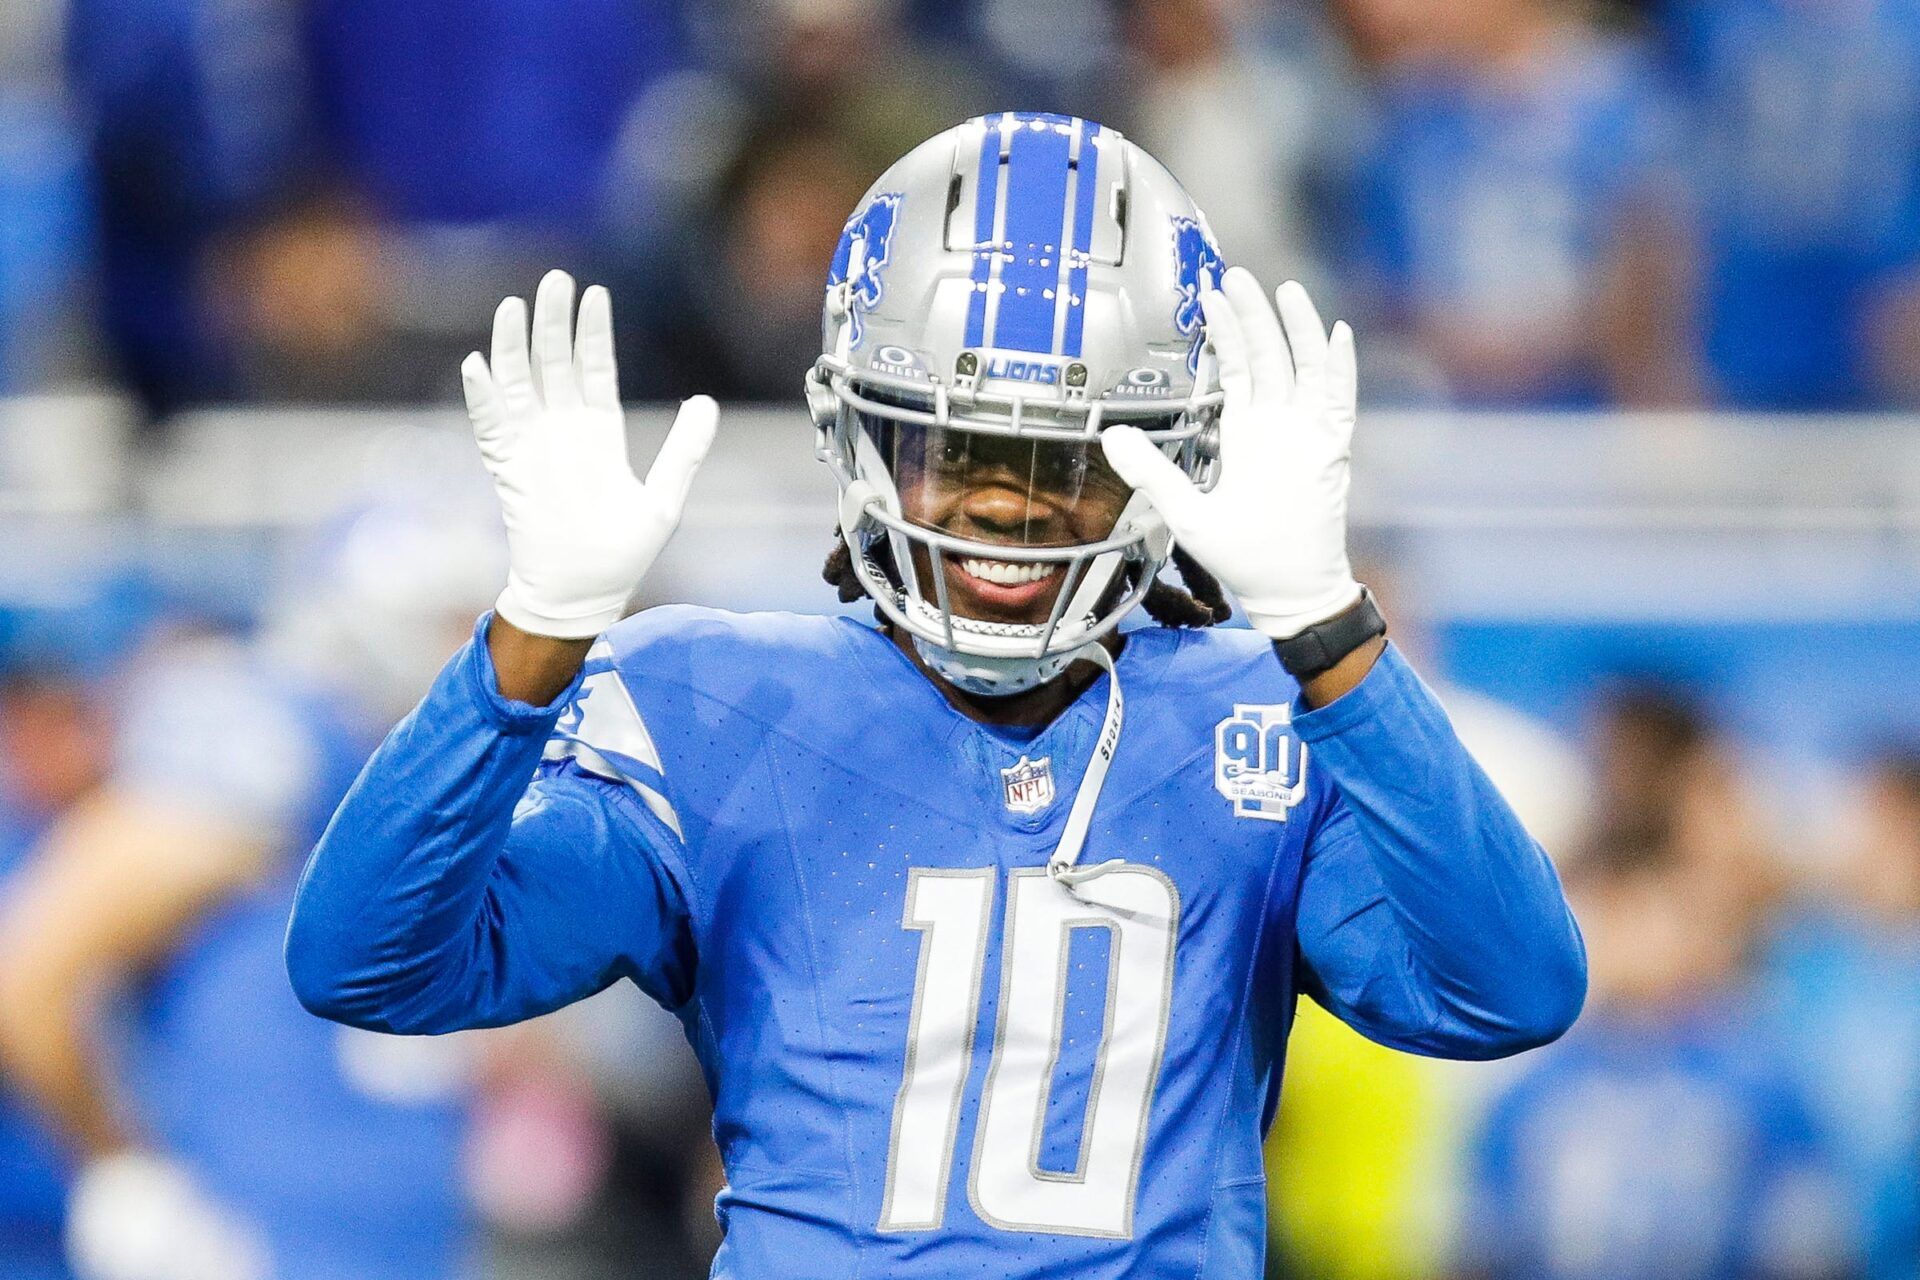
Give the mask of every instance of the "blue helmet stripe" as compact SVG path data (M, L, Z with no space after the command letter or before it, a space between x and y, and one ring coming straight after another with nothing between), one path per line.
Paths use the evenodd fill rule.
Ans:
M1071 243L1070 264L1063 303L1068 308L1061 354L1072 357L1081 356L1086 308L1087 281L1096 193L1099 187L1100 148L1093 140L1105 131L1100 125L1087 124L1082 127L1086 132L1079 145Z
M1076 118L1071 123L1068 166L1062 225L1059 232L1059 243L1063 250L1055 256L1056 278L1053 301L1053 335L1051 349L1055 354L1063 354L1069 313L1073 310L1069 285L1069 275L1075 255L1065 250L1073 244L1075 211L1079 200L1081 174L1079 164L1085 138L1086 122Z
M1063 116L1018 113L1008 155L1005 230L1001 237L1006 254L996 283L997 313L987 335L988 346L1039 353L1053 353L1058 269L1066 218L1067 189L1073 120Z
M972 292L970 296L964 344L971 348L984 345L989 281L993 260L992 239L998 204L1001 115L995 114L984 117L984 131L981 139L975 187L974 247L971 272Z

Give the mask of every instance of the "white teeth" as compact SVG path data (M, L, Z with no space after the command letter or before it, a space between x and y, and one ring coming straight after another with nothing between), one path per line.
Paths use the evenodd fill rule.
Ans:
M998 585L1009 586L1025 585L1039 581L1054 573L1054 566L1035 563L1020 563L980 559L961 560L961 568L969 575Z

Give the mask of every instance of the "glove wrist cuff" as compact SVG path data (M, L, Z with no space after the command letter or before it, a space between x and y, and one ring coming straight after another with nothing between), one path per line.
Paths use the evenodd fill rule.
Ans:
M495 613L514 627L531 635L557 639L591 639L599 635L625 616L627 597L589 612L562 616L552 612L527 606L515 591L511 580L495 602Z
M1281 610L1264 607L1260 602L1242 598L1242 605L1250 625L1277 643L1283 642L1339 615L1354 606L1363 596L1365 589L1356 581L1349 579L1338 587L1331 589L1318 601L1304 608L1296 606Z

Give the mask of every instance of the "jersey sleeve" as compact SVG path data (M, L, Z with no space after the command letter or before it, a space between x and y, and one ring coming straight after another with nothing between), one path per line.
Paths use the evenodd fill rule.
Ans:
M1309 839L1296 914L1303 990L1356 1029L1383 1045L1434 1056L1491 1059L1553 1040L1571 1024L1585 996L1585 951L1552 865L1462 745L1433 695L1390 644L1361 685L1328 706L1297 715L1294 727L1331 783L1318 797L1317 826Z
M484 618L473 640L445 669L424 701L394 729L352 787L311 857L298 892L287 941L287 963L296 991L310 1010L335 1020L387 1032L430 1033L518 1022L586 997L626 976L671 1009L690 997L694 962L689 896L676 820L660 789L622 776L617 760L641 764L631 737L594 743L585 703L622 694L617 674L588 690L589 672L548 708L503 699L486 651Z

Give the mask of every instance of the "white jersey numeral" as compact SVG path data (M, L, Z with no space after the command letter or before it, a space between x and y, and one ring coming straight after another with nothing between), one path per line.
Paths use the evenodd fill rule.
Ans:
M1162 872L1121 864L1067 888L1040 867L1011 872L1002 935L1001 986L993 1053L977 1116L968 1190L974 1210L985 1223L1007 1230L1130 1238L1150 1107L1166 1039L1179 911L1178 893ZM920 1231L941 1226L979 1007L995 873L987 869L912 872L902 924L923 933L902 1085L896 1099L880 1231ZM1091 1079L1076 1166L1071 1174L1040 1169L1041 1145L1066 1014L1068 956L1074 929L1105 929L1110 938L1103 1032Z
M905 928L923 931L903 1078L894 1109L886 1191L880 1230L932 1230L942 1223L962 1096L971 1059L980 994L980 967L984 958L994 887L993 869L955 871L914 870L911 874L904 920Z

